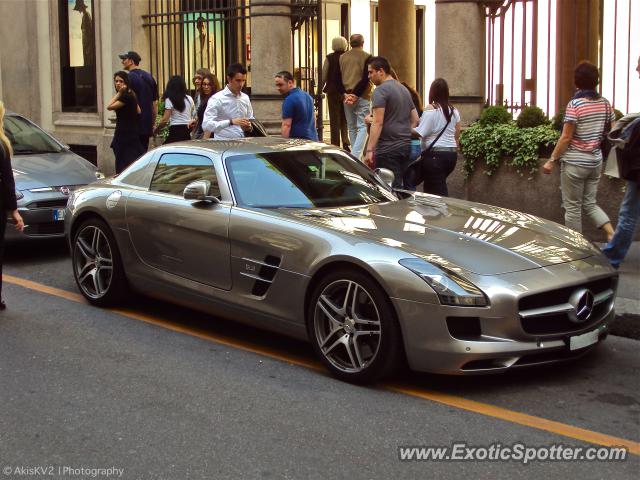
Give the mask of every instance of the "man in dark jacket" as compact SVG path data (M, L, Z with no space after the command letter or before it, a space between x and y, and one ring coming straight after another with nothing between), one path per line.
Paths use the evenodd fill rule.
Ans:
M331 137L331 143L336 146L340 147L340 139L344 149L349 150L350 146L347 123L343 106L343 98L345 93L345 89L342 80L339 60L341 55L347 50L348 46L347 40L343 37L337 37L332 40L332 45L333 53L327 55L323 64L322 75L324 87L323 92L327 94L327 100L329 116Z
M626 192L620 207L616 229L612 240L604 247L603 252L609 259L612 266L617 269L623 261L631 245L640 215L640 195L638 191L640 172L640 123L635 121L622 131L622 136L626 136L626 146L618 153L618 157L622 157L619 163L621 167L621 176L627 180ZM636 70L640 77L640 58L639 56Z
M129 51L119 55L124 69L128 71L132 89L135 93L141 110L140 119L140 139L144 152L148 151L149 140L153 133L157 114L158 104L158 90L156 81L151 74L139 68L141 57L136 51Z

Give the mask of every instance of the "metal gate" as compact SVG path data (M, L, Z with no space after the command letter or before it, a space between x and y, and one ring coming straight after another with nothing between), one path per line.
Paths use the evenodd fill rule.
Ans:
M321 108L321 67L323 55L321 49L322 39L320 0L263 1L249 0L148 0L148 14L143 16L143 25L147 30L150 43L150 71L157 80L160 90L164 90L167 81L173 75L182 75L189 85L198 68L209 68L224 86L226 66L235 62L243 63L250 72L251 56L251 22L250 3L261 5L291 3L291 32L293 72L300 87L310 93L314 97L317 110ZM251 78L249 74L247 89L250 93Z
M555 79L558 74L558 43L566 32L559 30L565 27L564 21L558 22L561 9L567 16L567 6L586 8L586 0L486 0L486 88L488 104L502 104L515 113L527 105L537 105L551 116L555 113L557 102L565 93ZM600 67L601 80L599 90L617 108L625 112L640 111L640 94L634 86L636 80L634 68L640 52L640 24L637 20L640 15L640 0L601 0L592 10L596 16L598 55L591 60ZM570 41L575 43L571 67L584 58L583 54L591 41L587 35L590 25L574 24Z
M541 106L548 111L553 102L549 103L552 90L549 86L553 84L550 76L554 63L551 59L551 19L549 15L552 13L551 0L507 0L492 2L486 9L487 75L486 79L487 103L494 105L503 104L512 112L518 111L528 105L536 105L539 98L546 100L546 105ZM539 77L539 68L538 61L539 47L543 47L546 52L546 65L541 66L543 76ZM543 28L539 28L540 8L545 9L547 21ZM539 45L539 39L544 45ZM543 38L539 38L542 32Z
M321 0L292 0L292 58L293 72L298 86L309 93L314 99L314 103L317 113L317 120L316 124L319 138L322 139L323 124L322 79L322 64L324 56L322 49L323 42L322 35L322 27Z

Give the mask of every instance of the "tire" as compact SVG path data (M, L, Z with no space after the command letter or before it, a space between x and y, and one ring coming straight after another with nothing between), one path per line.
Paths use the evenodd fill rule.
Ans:
M72 261L74 276L78 287L82 294L91 304L102 307L118 305L122 302L128 289L120 254L114 236L105 222L97 218L91 218L82 223L74 235L72 246Z
M334 376L347 382L360 384L371 383L381 380L394 372L403 353L400 328L393 308L387 294L371 277L357 270L352 271L344 269L328 274L314 287L307 313L307 333L317 355Z

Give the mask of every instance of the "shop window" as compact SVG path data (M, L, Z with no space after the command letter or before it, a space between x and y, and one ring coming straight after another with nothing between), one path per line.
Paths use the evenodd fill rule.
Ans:
M61 95L63 112L97 112L96 50L95 37L94 6L96 0L59 0L60 61L61 71Z
M97 166L97 147L90 145L70 144L69 149L74 153L82 157L92 163L92 164Z

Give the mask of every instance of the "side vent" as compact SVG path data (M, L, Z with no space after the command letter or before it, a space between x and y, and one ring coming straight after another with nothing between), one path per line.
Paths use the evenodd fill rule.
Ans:
M245 271L239 273L254 280L253 286L250 294L261 297L265 295L270 287L279 268L281 260L280 258L269 255L262 261L246 258L242 259L245 264Z

